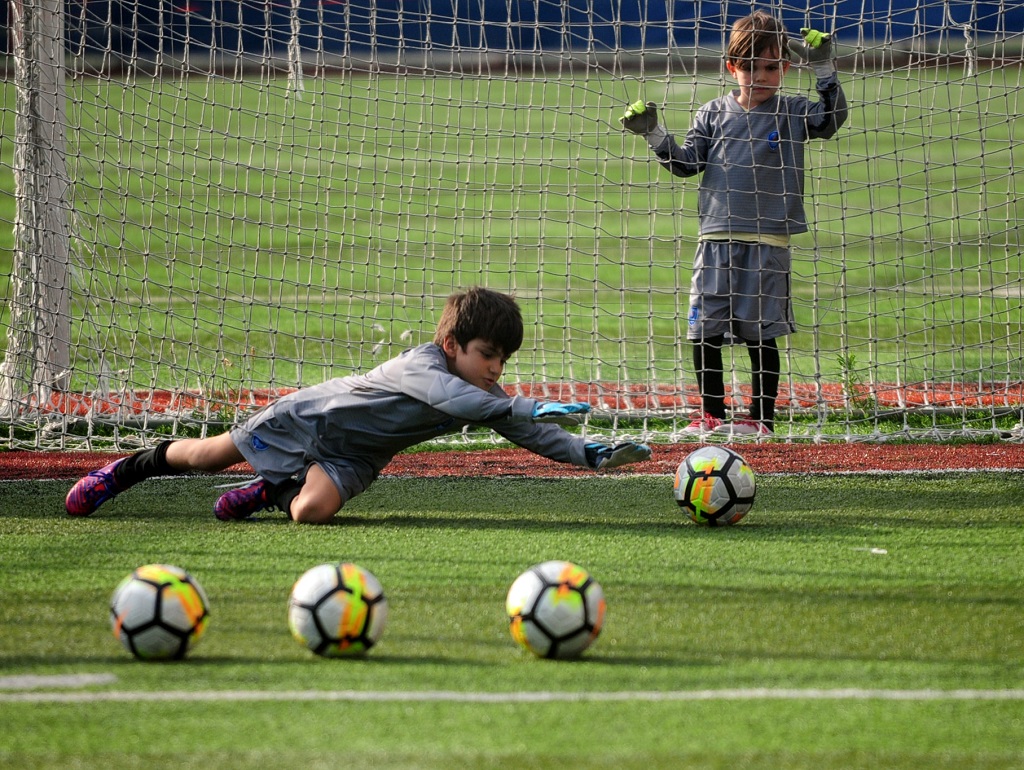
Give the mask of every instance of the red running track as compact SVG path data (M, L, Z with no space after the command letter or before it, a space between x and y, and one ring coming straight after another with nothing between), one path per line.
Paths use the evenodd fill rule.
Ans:
M734 446L758 473L834 473L1024 469L1024 443L980 444L787 444L765 443ZM590 471L550 461L522 449L504 449L435 451L398 455L385 471L383 475L428 478L451 477L565 477L590 475ZM0 451L0 480L75 479L124 455L103 453ZM608 474L672 474L685 455L697 448L697 444L653 445L654 455L650 461L614 470ZM246 464L229 470L239 473L252 473Z

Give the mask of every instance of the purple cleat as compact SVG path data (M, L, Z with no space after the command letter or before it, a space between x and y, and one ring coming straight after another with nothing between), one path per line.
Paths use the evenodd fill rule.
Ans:
M270 508L274 505L269 496L270 486L265 480L259 479L247 486L233 489L223 494L216 502L214 508L214 513L217 519L224 521L239 520L247 518L256 512Z
M77 482L69 492L66 498L66 509L68 514L74 516L87 516L94 512L101 504L113 498L125 488L120 486L115 479L114 472L115 467L123 462L122 458L88 474Z

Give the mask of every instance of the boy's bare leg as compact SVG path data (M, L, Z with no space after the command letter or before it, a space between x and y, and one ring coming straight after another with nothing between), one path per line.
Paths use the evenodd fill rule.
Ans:
M228 521L245 519L259 511L277 506L296 522L318 524L327 523L343 505L341 496L330 477L318 465L312 464L307 470L301 481L289 479L275 485L261 478L245 487L229 490L220 497L214 507L214 516L223 521ZM183 456L175 462L191 462L197 470L199 462L221 462L230 458L227 448L223 454L218 453L216 446L183 447Z
M166 459L169 466L178 471L216 472L245 461L244 457L234 444L229 432L220 435L203 439L185 439L172 442L167 448Z
M343 506L343 501L333 481L317 464L312 464L307 471L304 482L296 495L292 499L287 512L295 522L321 524L330 520Z

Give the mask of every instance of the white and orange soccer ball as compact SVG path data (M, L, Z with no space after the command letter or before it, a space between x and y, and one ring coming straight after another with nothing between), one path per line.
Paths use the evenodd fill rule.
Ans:
M532 566L513 582L507 594L506 607L512 637L521 646L540 657L561 659L577 657L592 644L601 631L605 618L606 604L602 588L586 570L571 562L553 560Z
M365 654L379 639L387 622L388 604L381 584L375 576L367 570L352 562L322 564L307 570L293 586L288 604L288 624L294 639L318 655L326 657L349 657Z
M723 526L737 523L751 510L755 499L756 484L754 471L737 452L722 446L705 446L690 453L679 466L675 474L673 492L675 500L694 522L709 526Z
M183 569L168 565L152 564L139 567L122 580L114 592L110 604L110 617L113 634L133 656L143 660L173 660L183 658L199 642L206 630L209 620L209 605L204 591L196 579Z

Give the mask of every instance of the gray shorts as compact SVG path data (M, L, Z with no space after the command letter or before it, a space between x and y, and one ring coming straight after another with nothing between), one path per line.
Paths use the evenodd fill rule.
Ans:
M246 423L232 428L230 434L233 442L258 475L273 484L278 484L290 478L303 479L310 465L317 464L334 483L344 504L367 489L377 476L370 467L345 457L323 456L311 447L303 432L296 429L292 415L283 410L275 410L273 404L251 417Z
M687 340L697 340L730 335L749 343L786 336L796 330L791 301L791 256L788 248L758 243L708 240L698 242L692 275Z

